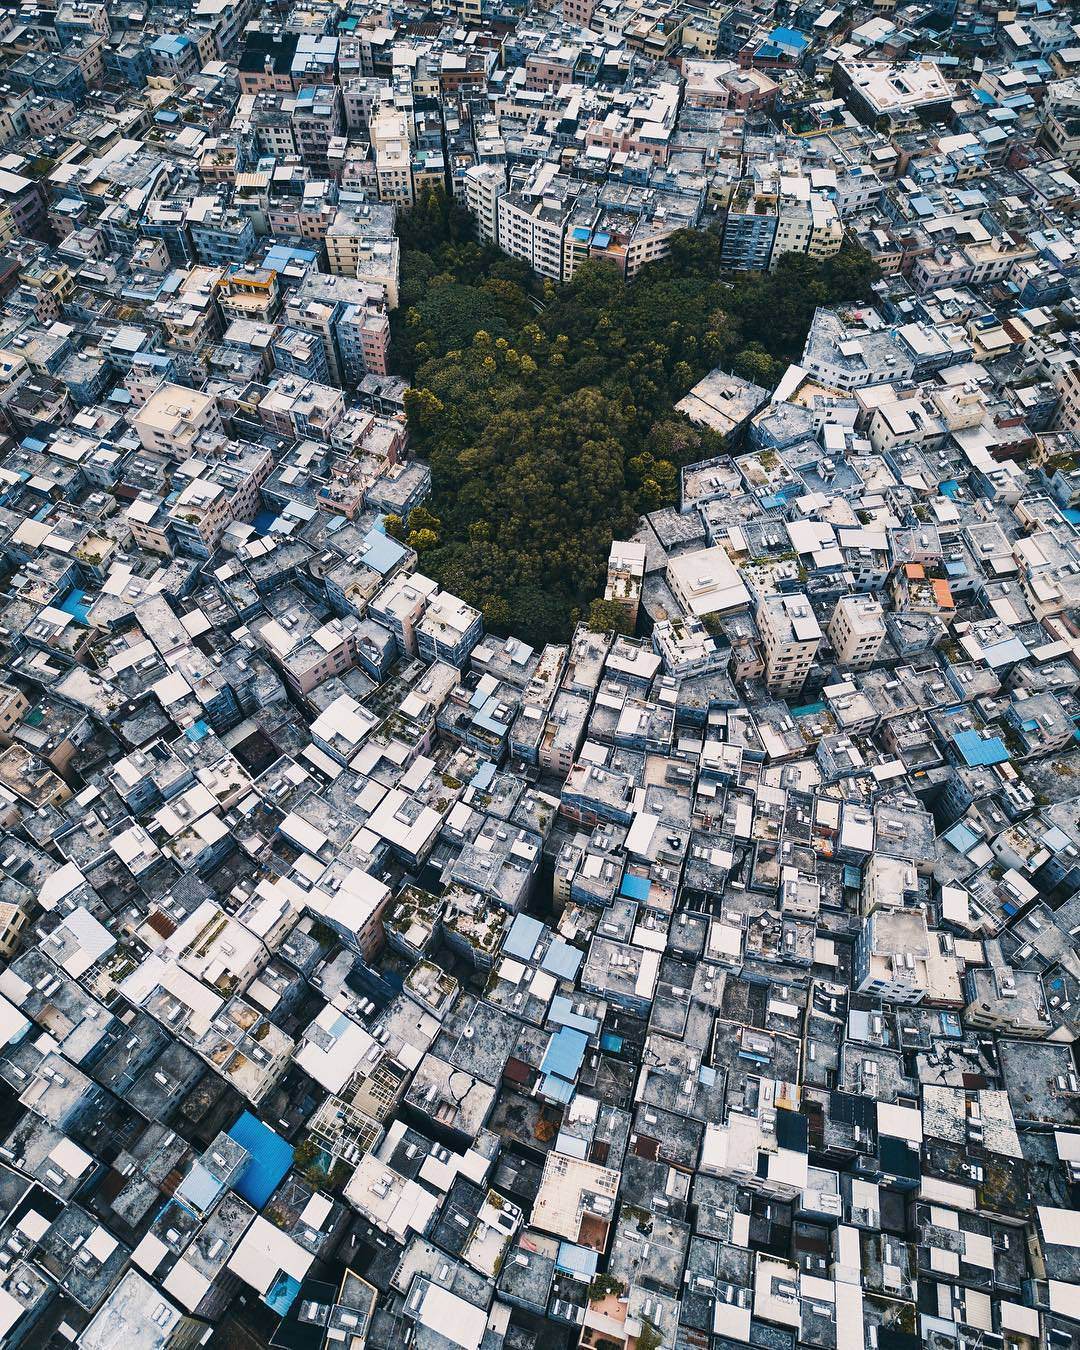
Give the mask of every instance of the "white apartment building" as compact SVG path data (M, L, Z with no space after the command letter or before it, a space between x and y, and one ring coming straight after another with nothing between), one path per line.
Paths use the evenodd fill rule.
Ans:
M563 271L563 246L569 211L561 199L555 196L528 196L518 193L507 193L498 198L498 245L507 254L525 261L538 274L560 281Z
M467 208L476 221L479 243L495 244L498 239L498 212L499 200L507 192L506 175L501 167L488 164L477 164L470 167L465 174L465 195Z

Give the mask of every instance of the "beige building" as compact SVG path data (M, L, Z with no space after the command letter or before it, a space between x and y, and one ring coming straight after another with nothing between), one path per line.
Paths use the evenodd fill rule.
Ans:
M185 551L198 556L208 557L217 546L225 530L233 518L229 497L222 485L205 478L194 478L186 485L170 509L170 523Z
M837 602L827 628L828 638L834 650L838 664L851 669L862 670L870 668L877 656L886 633L881 603L868 596L843 596Z
M784 696L796 694L800 691L812 666L822 635L820 627L807 598L803 595L786 595L774 594L764 597L757 611L757 621L765 652L766 682L770 692Z
M12 734L30 708L30 703L18 689L5 683L0 683L0 747L12 744Z
M221 432L221 425L214 399L199 391L170 383L165 383L152 394L131 421L144 448L182 459L191 454L197 438L205 431Z
M18 951L24 931L29 921L27 913L19 904L11 902L0 903L0 958L10 960Z
M603 1251L606 1247L609 1229L614 1218L620 1173L607 1168L554 1151L547 1155L542 1181L533 1209L532 1224L542 1231L594 1250Z
M370 124L372 146L374 150L379 197L381 201L411 205L413 198L413 187L410 144L407 121L404 113L393 107L380 107Z

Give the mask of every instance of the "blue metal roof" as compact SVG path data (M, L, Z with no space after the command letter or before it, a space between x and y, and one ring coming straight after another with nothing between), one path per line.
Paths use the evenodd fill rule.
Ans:
M979 836L968 826L960 820L942 836L960 852L967 854L979 841Z
M1057 852L1064 851L1072 842L1068 835L1058 826L1052 826L1042 836L1042 842L1049 848Z
M810 39L800 31L781 26L776 28L770 33L765 45L773 45L777 47L792 48L800 51L809 46Z
M998 666L1024 660L1028 655L1028 650L1026 646L1019 638L1012 637L1003 641L989 645L983 649L983 657L992 668Z
M283 1317L287 1314L301 1288L299 1281L284 1272L279 1272L274 1282L263 1296L263 1301L275 1312Z
M520 960L530 961L544 929L544 924L531 916L519 912L515 917L503 943L503 952Z
M89 625L88 617L89 607L85 601L86 591L76 588L69 593L58 607L62 611L70 615L83 625Z
M558 1269L568 1273L585 1275L590 1277L596 1273L598 1262L598 1253L590 1249L572 1243L560 1242L556 1265Z
M583 959L583 953L559 937L555 937L541 960L541 968L559 978L569 980L574 978Z
M176 1199L189 1205L199 1214L204 1214L211 1208L224 1188L221 1182L210 1173L199 1161L195 1161L190 1170L180 1183L175 1192Z
M542 1078L539 1090L540 1095L551 1101L566 1104L572 1099L575 1090L572 1083L556 1075L548 1074Z
M488 760L484 760L478 767L470 782L471 786L484 790L489 786L496 773L495 765Z
M620 887L620 893L627 898L644 901L650 893L651 885L649 878L627 873L623 877Z
M985 766L1007 761L1011 756L999 736L984 737L974 729L956 733L953 738L957 748L967 765L972 766Z
M304 262L314 262L316 257L316 251L276 244L268 249L263 260L263 266L273 270L281 270L293 261Z
M587 1037L581 1032L569 1027L561 1027L551 1038L541 1066L541 1072L545 1074L554 1074L571 1083L576 1077L581 1065L587 1045Z
M581 1031L587 1034L595 1034L599 1027L599 1022L594 1017L575 1012L572 1000L562 995L556 994L552 1000L548 1013L548 1020L558 1026L567 1026Z
M261 1209L293 1163L293 1150L288 1143L249 1112L245 1111L228 1131L228 1136L251 1153L251 1161L235 1185L236 1192L257 1209Z

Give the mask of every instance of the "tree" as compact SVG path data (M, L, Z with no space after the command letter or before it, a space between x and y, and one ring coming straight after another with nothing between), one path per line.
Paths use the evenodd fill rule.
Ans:
M620 602L598 598L593 600L589 606L588 625L590 631L605 633L612 632L625 636L633 636L634 626L630 621L630 611Z
M404 542L406 537L406 528L405 523L401 516L395 513L390 513L383 518L383 527L386 534L399 542Z
M435 532L429 529L423 529L416 531L411 531L407 537L408 546L418 553L428 552L438 544L438 537Z
M785 364L774 360L760 344L755 342L746 347L733 359L732 368L734 373L767 389L773 389L785 371Z
M442 524L441 519L424 506L416 506L408 515L408 527L410 531L428 531L437 536Z

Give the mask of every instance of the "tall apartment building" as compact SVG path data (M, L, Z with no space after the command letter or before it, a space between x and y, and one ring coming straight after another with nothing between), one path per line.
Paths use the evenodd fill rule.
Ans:
M856 943L853 983L860 992L875 995L889 1002L913 1004L921 1002L927 991L929 982L928 963L931 954L930 939L924 914L916 910L879 909L868 916Z
M567 206L557 197L534 197L512 192L500 198L498 213L498 244L503 251L526 262L538 274L560 281L563 267L563 244L568 214Z
M882 605L870 596L842 596L837 602L827 628L828 637L836 655L837 663L850 669L861 670L870 668L876 659L886 633Z
M821 194L811 190L808 178L781 178L777 207L776 233L769 270L775 270L782 255L791 252L804 253L816 259L828 257L839 251L843 240L843 228L835 205Z
M287 101L291 115L292 129L298 156L317 173L326 173L329 165L328 154L331 142L343 135L345 126L340 90L332 85L306 85Z
M777 228L777 216L775 198L770 199L756 192L750 182L743 182L737 189L730 203L724 227L721 256L723 265L738 270L766 270L771 261Z
M805 683L822 637L822 632L808 600L804 595L789 595L774 594L763 597L756 616L765 652L767 686L772 693L786 697L798 694Z
M370 127L371 141L375 156L379 201L411 206L413 198L412 158L408 123L404 112L390 105L380 107L371 120Z
M570 185L568 180L556 181L558 168L553 164L544 164L539 170L519 182L498 200L498 245L505 252L526 262L538 274L557 280L562 279L564 241L572 204L571 191L576 197L577 185Z
M496 243L498 239L498 212L499 200L507 191L506 174L501 166L490 164L477 164L470 166L465 175L465 198L467 207L476 221L478 239L482 243Z
M398 302L399 247L394 226L395 209L392 205L365 202L338 207L327 230L325 241L330 272L340 276L357 278L383 285L389 309L395 308Z
M385 296L376 285L342 275L327 275L313 272L289 296L283 316L291 326L318 336L322 340L332 382L358 383L366 373L385 374L388 368L389 321L381 306Z

